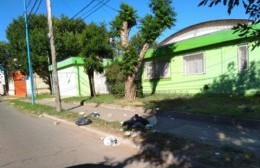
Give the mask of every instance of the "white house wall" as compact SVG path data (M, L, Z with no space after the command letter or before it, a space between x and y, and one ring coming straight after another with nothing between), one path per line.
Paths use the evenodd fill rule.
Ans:
M106 84L106 78L104 74L105 73L95 73L94 76L95 85L95 89L97 94L107 94L111 93L110 90L111 90L109 86L109 85Z
M63 96L77 96L78 94L78 89L76 79L77 72L75 67L70 67L68 68L62 69L58 71L59 85L60 91L60 95Z
M50 93L49 85L44 82L42 78L40 78L40 76L35 73L34 72L33 78L34 76L34 89L35 95L37 95L45 93ZM30 77L26 79L26 85L27 95L31 95L31 88Z

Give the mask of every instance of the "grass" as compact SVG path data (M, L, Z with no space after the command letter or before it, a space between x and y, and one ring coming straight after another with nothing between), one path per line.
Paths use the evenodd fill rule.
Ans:
M25 113L37 116L41 115L44 113L53 116L63 119L67 119L66 120L75 122L79 117L83 117L77 113L66 110L62 110L61 112L56 112L56 108L50 106L38 104L32 105L31 103L18 100L10 100L9 102L15 107ZM89 116L88 116L93 122L94 123L90 125L101 129L115 130L119 130L121 128L121 124L119 122L113 121L106 121L95 117Z
M160 111L177 112L185 112L198 114L215 115L237 118L260 119L260 96L233 96L225 95L203 94L193 95L167 94L157 94L153 95L147 95L143 98L138 98L134 101L130 102L125 101L123 98L117 98L112 95L99 95L95 98L85 97L76 97L66 98L62 100L65 102L82 102L102 104L102 103L109 104L116 104L124 106L132 106L143 107L146 109L159 109Z
M40 94L35 96L35 99L38 100L49 98L55 98L55 96L50 94L44 93L45 94ZM29 96L26 98L31 99L31 97Z

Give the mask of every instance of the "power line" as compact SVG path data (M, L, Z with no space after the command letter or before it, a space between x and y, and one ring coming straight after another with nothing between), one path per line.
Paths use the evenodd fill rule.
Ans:
M91 15L102 7L110 1L111 0L108 0L105 2L100 6L93 11L82 19L83 20L90 16ZM104 1L100 2L101 3Z
M29 23L31 21L29 20L33 20L35 19L31 17L36 14L39 9L39 7L40 7L43 0L40 0L36 9L34 13L32 14L33 13L29 13L28 18ZM31 11L32 11L32 10L31 9Z
M118 12L120 11L106 4L105 5L106 7L113 10L113 11Z
M30 16L35 7L38 1L39 0L35 0L35 1L29 13Z
M79 15L79 14L91 5L95 0L93 0L89 3L78 12L70 19L72 19Z
M39 7L40 7L43 0L39 0L41 1L39 2L37 7L33 15L35 15L39 9Z
M91 11L103 2L105 0L102 0L100 1L94 6L90 9L79 16L78 18L81 18L85 15ZM83 19L82 18L82 20L83 20Z

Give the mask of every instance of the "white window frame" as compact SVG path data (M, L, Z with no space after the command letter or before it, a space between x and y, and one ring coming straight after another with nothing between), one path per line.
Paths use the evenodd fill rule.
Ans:
M145 63L145 70L146 72L145 79L151 80L153 79L157 79L170 78L170 62L169 60L165 61L167 60L162 60L158 61L150 61ZM161 65L157 63L161 63L161 62L165 63L166 67L167 66L164 70L163 74L159 73L159 76L156 71L154 77L151 73L150 75L150 72L154 71L153 67L154 69L155 67L155 72L158 67L156 67ZM160 70L160 67L159 68Z
M201 75L206 73L206 64L205 53L203 52L197 52L199 53L194 53L186 55L183 57L183 69L184 75L188 76L189 75ZM202 62L203 60L202 64L203 68L202 66L202 72L195 72L191 73L187 72L187 65L188 67L187 62L187 58L189 58L193 57L197 55L200 55L198 54L202 54Z
M249 65L249 61L248 57L249 59L248 45L246 44L242 44L244 45L239 45L237 49L237 53L238 63L238 70L239 72L247 70ZM241 52L240 48L243 48L241 47L246 47L246 58L245 59L246 63L246 67L244 68L242 67L241 56Z

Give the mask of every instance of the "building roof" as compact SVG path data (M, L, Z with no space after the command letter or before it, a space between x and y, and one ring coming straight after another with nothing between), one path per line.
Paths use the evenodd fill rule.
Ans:
M159 44L159 46L162 46L178 42L185 40L190 39L201 36L214 33L220 31L227 30L232 28L238 24L247 24L251 22L249 20L241 19L224 19L222 20L214 20L200 23L193 25L192 25L177 32L168 37Z

